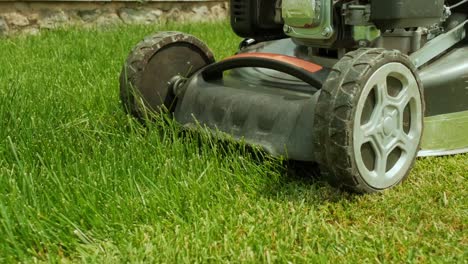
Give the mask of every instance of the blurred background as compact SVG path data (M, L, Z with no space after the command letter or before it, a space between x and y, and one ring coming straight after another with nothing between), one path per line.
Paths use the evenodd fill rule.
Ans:
M106 27L121 24L148 24L174 22L210 22L222 20L227 17L228 1L222 0L148 0L144 1L132 0L121 0L117 1L105 0L70 0L66 1L46 0L15 1L9 0L0 0L0 35L9 35L17 33L36 34L41 30L52 29L65 26Z

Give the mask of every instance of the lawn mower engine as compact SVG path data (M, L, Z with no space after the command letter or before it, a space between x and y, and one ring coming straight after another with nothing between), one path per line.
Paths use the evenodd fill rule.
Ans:
M468 45L466 40L468 0L394 0L231 0L230 8L232 30L243 39L236 54L217 62L208 47L197 38L180 32L161 32L147 38L137 45L129 55L121 75L121 98L127 111L138 118L167 111L183 126L226 133L236 140L260 147L272 155L298 161L318 163L323 177L333 185L363 193L383 191L400 183L406 178L417 156L445 155L468 152Z

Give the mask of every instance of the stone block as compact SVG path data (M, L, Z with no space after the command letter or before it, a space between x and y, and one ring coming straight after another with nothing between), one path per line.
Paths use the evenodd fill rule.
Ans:
M6 20L8 24L13 26L20 27L28 26L30 23L28 18L24 15L20 13L16 12L11 12L13 13L7 13L3 15L4 19Z
M102 14L96 19L96 25L100 27L105 27L114 25L118 24L122 22L117 14L112 12L106 12Z
M78 17L84 22L92 22L96 21L103 12L99 9L88 9L86 10L78 10L77 13Z
M67 24L67 23L69 19L68 15L64 12L60 10L43 10L40 15L39 19L38 20L38 24L40 28L49 29L53 29L64 25Z
M151 24L157 22L162 13L162 11L158 10L151 10L140 8L123 8L119 9L118 13L123 22L127 24Z
M193 21L203 21L210 20L212 17L210 11L207 6L201 6L197 7L193 7L192 9L193 14L194 13L192 17Z
M216 5L212 7L211 8L211 12L212 16L213 16L217 19L222 19L227 17L227 12L226 8L222 8L224 7L220 5Z

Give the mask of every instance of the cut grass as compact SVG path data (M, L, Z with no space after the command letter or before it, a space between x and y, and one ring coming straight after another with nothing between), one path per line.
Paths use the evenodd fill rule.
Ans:
M323 183L307 177L287 174L280 160L263 157L240 146L223 146L205 137L177 137L179 130L176 124L160 121L145 127L123 113L118 96L118 77L122 64L130 49L144 36L158 30L175 30L189 32L206 41L219 58L231 55L236 49L239 40L225 23L174 26L128 27L106 31L84 30L62 30L44 33L35 37L18 37L0 40L0 213L0 262L67 261L106 262L337 262L432 262L463 263L468 259L468 237L466 232L468 219L467 184L468 155L419 159L407 182L383 195L356 196L340 192Z

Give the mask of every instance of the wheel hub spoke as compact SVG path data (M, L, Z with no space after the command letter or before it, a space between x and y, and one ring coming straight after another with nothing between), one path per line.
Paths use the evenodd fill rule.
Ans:
M382 82L377 85L377 99L378 103L377 105L381 107L381 108L388 104L388 96L389 98L387 91L387 85L385 80L381 80Z
M400 131L394 141L389 145L388 150L391 151L398 147L401 150L406 153L413 151L413 145L411 141L413 139L404 133L405 132Z
M396 98L389 97L388 100L388 104L396 108L401 115L404 111L404 110L411 100L415 98L415 95L409 91L411 91L411 89L406 88L406 89L402 91L400 96Z
M387 164L388 154L386 150L385 150L380 153L379 154L376 160L377 160L376 165L376 171L378 175L378 177L382 177L386 175L387 168Z

